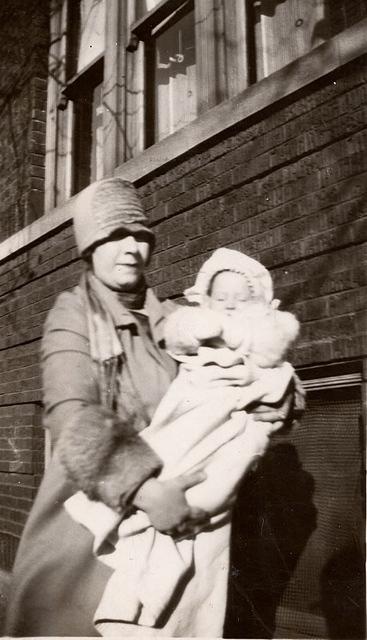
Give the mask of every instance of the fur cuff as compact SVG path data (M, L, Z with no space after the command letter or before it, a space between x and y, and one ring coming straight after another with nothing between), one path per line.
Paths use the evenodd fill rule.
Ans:
M92 499L101 500L114 509L121 511L141 484L149 477L157 474L162 466L161 461L153 451L140 437L127 421L126 422L100 405L89 405L76 411L64 427L57 444L59 457L71 480Z

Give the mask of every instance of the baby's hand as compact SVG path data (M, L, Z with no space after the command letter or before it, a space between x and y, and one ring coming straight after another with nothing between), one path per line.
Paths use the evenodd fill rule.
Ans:
M213 311L206 309L191 307L182 307L170 315L167 319L165 327L165 334L166 348L170 351L176 354L195 354L202 343L220 337L222 333L222 316Z
M250 348L251 334L251 330L245 316L223 317L223 327L222 336L224 344L231 349L235 350L241 347L241 354L245 355Z
M197 309L197 317L193 318L193 332L196 338L201 342L212 340L222 336L223 326L223 315L209 309Z

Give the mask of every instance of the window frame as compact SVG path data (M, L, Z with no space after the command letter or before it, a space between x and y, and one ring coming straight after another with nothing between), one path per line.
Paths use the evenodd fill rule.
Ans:
M130 38L127 47L127 51L134 51L140 41L145 41L150 35L153 29L182 7L190 3L192 0L161 0L153 9L147 12L144 16L139 19L134 21L130 26Z
M305 367L301 367L297 369L297 373L302 381L302 385L306 391L318 391L328 389L346 388L352 386L363 387L364 378L363 361L358 359L354 359L345 362L335 363Z
M155 139L155 128L157 116L155 102L155 93L156 85L155 81L156 53L155 39L176 22L194 9L194 0L187 0L183 4L181 0L180 5L175 11L168 14L163 19L158 25L159 30L154 33L152 33L157 27L157 25L153 26L148 32L144 31L144 65L145 106L144 129L144 147L147 148L159 141ZM143 33L139 37L140 41L143 37ZM144 28L147 26L144 22Z

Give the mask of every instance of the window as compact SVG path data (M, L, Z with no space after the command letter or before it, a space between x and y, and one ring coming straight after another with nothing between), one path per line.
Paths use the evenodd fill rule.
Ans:
M200 2L192 0L165 0L161 2L129 2L130 9L128 19L130 37L126 62L127 68L126 81L127 85L126 124L127 151L130 157L173 133L222 100L236 94L247 85L246 58L243 54L246 21L244 0L233 0L230 5L222 0L205 0Z
M71 193L76 193L93 181L103 176L103 109L102 96L105 9L104 0L69 0L67 22L68 26L66 56L66 86L63 92L64 96L73 102L72 148L71 153L72 158L71 177Z
M102 97L103 75L103 58L100 58L81 73L72 78L63 91L64 95L72 101L73 105L72 150L72 181L71 192L76 193L93 181L103 177L103 110Z
M300 425L298 432L294 431L291 441L298 453L300 467L310 486L309 502L315 509L314 530L307 519L307 500L298 523L300 533L303 521L303 535L309 529L309 535L304 537L304 545L293 574L282 594L277 615L277 637L293 637L295 630L307 632L314 637L333 637L344 634L348 637L363 637L365 592L364 575L364 483L363 479L365 443L362 422L362 402L361 371L357 363L344 363L345 374L313 379L311 370L305 371L309 378L304 381L307 392L307 408ZM329 368L336 374L344 365L336 365Z
M156 28L152 34L152 38L146 48L146 65L147 87L148 94L151 98L151 109L147 113L146 130L146 139L148 145L160 140L197 117L196 75L195 24L194 19L193 2L183 6L184 12L179 12Z
M232 550L233 580L229 597L233 607L233 617L229 621L228 637L240 637L243 630L238 622L245 619L248 637L269 637L267 631L275 638L311 637L315 638L364 637L364 605L365 601L364 566L365 514L364 461L365 443L361 418L363 411L362 386L362 362L346 362L323 367L312 367L299 372L307 392L307 408L299 424L288 431L274 434L268 451L253 474L242 487L238 506L234 511L235 527L242 534L234 537Z
M46 175L45 206L47 210L59 205L92 181L103 176L103 142L102 138L104 114L102 92L104 72L105 42L105 0L50 0L50 35L47 126L46 135Z
M325 40L317 29L317 25L323 18L324 9L323 2L301 2L297 0L288 0L284 2L272 2L261 0L255 0L252 7L253 11L255 49L256 67L256 79L261 79L306 53Z
M246 5L252 26L252 32L254 56L253 66L256 70L255 81L267 76L316 47L337 33L342 31L367 15L367 3L363 0L253 0Z

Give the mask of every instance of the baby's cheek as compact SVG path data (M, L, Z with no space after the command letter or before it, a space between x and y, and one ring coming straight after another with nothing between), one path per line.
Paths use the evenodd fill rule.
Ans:
M225 309L225 303L222 301L214 300L210 298L208 298L207 303L207 308L217 311L221 311Z

